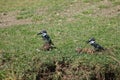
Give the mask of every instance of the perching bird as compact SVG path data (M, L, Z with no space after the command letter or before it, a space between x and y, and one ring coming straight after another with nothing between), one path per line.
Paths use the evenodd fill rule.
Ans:
M45 42L46 43L48 43L50 45L54 45L49 35L48 35L46 30L44 30L40 31L37 35L41 35L43 39Z
M105 49L100 45L96 43L94 38L92 38L88 40L87 43L88 43L92 46L94 47L95 51L101 51Z

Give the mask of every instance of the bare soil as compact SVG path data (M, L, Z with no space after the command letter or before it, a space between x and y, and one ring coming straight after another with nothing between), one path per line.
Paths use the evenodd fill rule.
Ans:
M28 24L32 24L32 23L31 19L23 19L17 20L16 17L19 12L20 11L12 11L14 12L1 13L0 14L0 27L4 28L2 27L8 27L13 25L17 25Z
M80 1L75 2L72 4L67 7L69 8L67 8L62 11L56 14L62 17L66 17L68 22L72 22L76 20L72 17L78 14L83 14L82 12L91 10L94 12L88 15L95 17L97 16L104 17L112 17L116 16L120 14L120 5L114 6L113 5L111 1L110 1L105 0L100 2L94 3L84 3ZM33 23L31 18L25 19L16 19L16 17L19 13L21 11L12 11L14 12L0 13L0 28L7 27L15 25L31 24ZM48 8L44 8L46 9L37 9L35 14L41 15L45 14L46 10L48 10ZM102 5L109 6L106 8L101 8L100 10L99 6Z
M62 16L67 16L69 18L77 14L81 14L79 13L83 14L81 13L88 10L93 10L93 13L90 15L94 16L98 16L109 17L118 16L116 15L120 14L120 5L114 6L111 1L103 0L105 1L103 1L96 3L84 3L80 1L76 3L70 5L67 9L60 13ZM107 8L100 9L99 6L102 5L107 6Z
M108 17L118 16L116 15L120 14L120 6L119 5L117 6L104 9L98 10L94 13L95 16L99 16Z

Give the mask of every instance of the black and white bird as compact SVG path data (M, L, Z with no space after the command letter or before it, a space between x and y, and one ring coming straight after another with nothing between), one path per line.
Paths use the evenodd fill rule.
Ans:
M92 46L94 47L95 51L101 51L105 49L100 45L96 43L94 38L92 38L88 40L87 43L88 43Z
M50 45L54 45L49 35L48 35L46 30L44 30L40 31L37 35L41 35L41 36L45 42L46 43Z

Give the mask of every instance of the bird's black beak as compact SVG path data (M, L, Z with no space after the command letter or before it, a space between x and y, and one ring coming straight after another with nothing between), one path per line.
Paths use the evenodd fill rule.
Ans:
M43 33L40 32L38 33L37 34L37 35L41 35Z

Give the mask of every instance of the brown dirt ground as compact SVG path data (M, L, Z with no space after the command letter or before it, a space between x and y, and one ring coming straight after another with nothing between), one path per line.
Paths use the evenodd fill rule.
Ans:
M13 25L17 25L28 24L32 24L32 23L31 19L25 19L17 20L16 17L19 12L20 11L15 11L11 12L5 13L0 13L0 27L4 28L2 27L8 27Z
M76 20L73 18L73 16L78 14L82 14L82 12L89 10L93 10L93 13L88 15L95 17L97 16L104 17L109 17L118 16L116 15L120 14L120 5L114 6L113 6L112 2L106 0L96 3L84 3L80 1L75 2L75 3L68 6L69 7L65 9L65 10L58 13L57 14L62 17L66 17L68 22L72 22ZM17 20L16 17L19 13L21 11L15 11L11 12L5 13L0 13L0 28L7 27L14 25L20 25L27 24L31 24L33 23L31 19L30 18L28 19L23 19ZM45 14L45 13L48 8L44 9L45 10L41 9L36 10L36 14L40 15ZM108 6L108 8L106 8L100 9L99 6L102 5Z
M66 17L70 18L75 15L77 14L81 14L79 13L83 14L81 13L88 10L93 10L93 14L92 12L91 16L100 16L109 17L118 16L116 15L120 14L120 5L114 6L113 5L111 1L103 0L105 1L103 1L96 3L84 3L80 1L76 3L72 4L66 9L62 12L59 14L62 16L68 16ZM108 8L106 8L100 9L99 6L102 5L108 6Z

